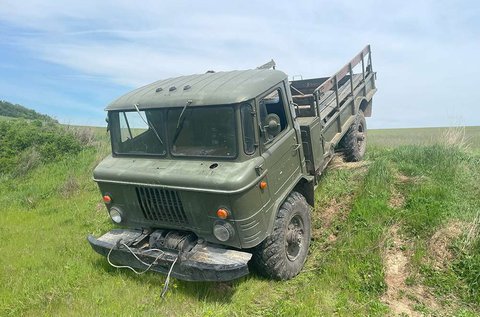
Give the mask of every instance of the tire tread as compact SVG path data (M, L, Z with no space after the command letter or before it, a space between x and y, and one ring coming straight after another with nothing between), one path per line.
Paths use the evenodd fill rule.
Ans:
M274 228L272 234L265 239L262 243L253 249L253 263L259 272L261 274L274 279L283 280L289 279L297 275L303 266L306 258L302 259L300 267L292 270L285 264L286 258L283 242L283 236L285 225L285 220L292 211L296 204L301 204L307 209L308 223L310 220L309 212L310 208L305 199L299 192L292 192L287 198L278 211L274 224ZM310 235L310 223L304 225L308 231L307 238L308 238L307 247L308 250Z

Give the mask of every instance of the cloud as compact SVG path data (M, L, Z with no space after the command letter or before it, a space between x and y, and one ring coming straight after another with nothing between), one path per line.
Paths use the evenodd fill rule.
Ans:
M81 114L85 104L94 104L104 100L94 100L95 91L105 86L116 86L111 92L124 91L163 78L194 73L202 73L209 69L222 70L252 68L274 58L281 69L292 75L302 74L304 78L327 76L332 74L367 43L371 43L373 48L374 67L378 72L378 92L375 102L375 115L371 120L372 127L391 127L421 125L448 125L452 114L465 118L465 124L478 124L480 109L472 107L472 101L480 97L472 79L480 68L477 55L480 50L480 42L472 40L480 38L480 11L477 2L406 1L393 3L371 0L358 2L346 1L276 1L256 3L211 1L204 2L176 1L143 1L139 4L128 1L77 1L59 2L34 0L27 2L6 0L0 7L0 25L6 26L1 46L7 49L15 49L29 55L24 61L32 60L48 65L56 65L64 69L60 80L81 85L86 92L83 97L72 93L62 98L51 96L59 109L66 102L78 109L76 113ZM0 72L7 72L5 67L0 67Z

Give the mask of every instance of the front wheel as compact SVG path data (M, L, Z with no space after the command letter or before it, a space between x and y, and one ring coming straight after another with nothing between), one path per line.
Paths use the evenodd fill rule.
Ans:
M280 208L276 217L272 234L266 238L263 242L254 249L253 254L253 261L259 273L268 277L280 280L285 280L290 279L297 275L303 267L306 260L310 243L311 235L310 207L303 196L297 192L292 192L287 198Z

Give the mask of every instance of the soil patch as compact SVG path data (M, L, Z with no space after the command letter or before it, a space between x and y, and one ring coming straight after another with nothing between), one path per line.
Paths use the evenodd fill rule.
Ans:
M405 198L402 193L395 189L393 189L392 192L392 194L389 201L389 207L396 209L400 209L404 206L405 202Z
M352 199L351 194L343 197L342 196L340 201L335 198L332 199L329 203L322 211L320 215L321 222L324 229L327 229L331 227L333 222L338 218L345 218L348 214L351 205Z
M343 156L339 154L336 154L332 159L329 164L329 168L334 169L356 169L365 167L369 165L370 163L369 161L365 161L365 160L357 162L345 162Z
M397 172L395 176L395 181L400 184L411 183L417 184L422 182L426 180L427 178L427 176L422 176L424 175L418 176L407 176L398 172Z
M450 249L451 243L466 231L468 227L466 223L459 221L453 221L448 223L442 227L431 237L428 245L429 251L433 261L434 267L441 269L446 267L450 263L453 258L453 255Z
M320 205L320 209L317 206L315 214L320 221L320 226L317 227L316 231L314 227L313 235L313 239L319 238L326 232L332 231L331 229L335 224L337 220L345 220L350 211L354 196L353 192L338 197L332 198L328 203ZM368 168L368 162L344 162L343 156L336 154L329 164L329 169L360 169L355 172L362 173ZM327 242L332 243L336 240L338 231L334 229L327 237Z
M404 251L405 245L399 234L399 225L393 225L388 232L388 238L391 239L389 246L385 251L384 257L385 277L385 281L387 285L387 290L382 299L396 315L401 314L406 314L410 316L421 316L416 312L411 309L412 303L403 293L406 288L405 280L408 275L407 272L407 266L409 261L406 252Z
M405 241L399 232L400 226L396 224L389 229L387 234L388 246L384 252L385 281L387 285L387 291L382 297L382 301L387 304L395 315L422 316L422 314L414 310L415 305L421 305L426 307L430 310L437 310L439 306L436 301L435 297L428 292L423 286L418 284L411 286L407 286L405 281L409 274L409 263L411 255L411 247L407 241Z
M337 233L337 229L331 230L337 220L344 220L348 215L350 211L354 194L349 195L345 195L341 197L331 199L328 204L319 210L317 210L317 214L320 220L320 225L319 230L313 230L313 239L319 238L326 232L331 232L327 238L327 242L330 244L336 241L338 232Z

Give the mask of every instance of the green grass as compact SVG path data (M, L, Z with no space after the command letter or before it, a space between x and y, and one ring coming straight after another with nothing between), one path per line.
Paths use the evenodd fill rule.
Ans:
M480 263L478 238L466 246L463 234L451 242L452 259L446 267L439 268L431 263L428 242L435 232L451 221L472 223L480 209L480 187L478 181L480 174L480 157L476 151L480 145L472 143L469 149L440 145L434 139L421 146L418 139L430 140L430 136L418 137L419 133L408 130L390 130L391 143L384 131L370 131L370 145L366 165L329 167L316 192L317 206L313 214L313 241L305 268L300 275L289 281L281 282L264 279L254 274L229 283L194 283L172 280L166 299L159 297L165 277L154 273L139 275L110 267L104 258L93 252L86 240L89 232L98 235L112 228L91 175L92 168L109 152L104 129L97 129L97 136L102 140L100 144L51 164L43 164L19 179L2 178L0 184L0 284L0 316L37 315L67 316L116 315L122 316L143 315L174 316L297 316L340 315L344 316L389 315L389 307L381 299L387 288L383 258L389 227L399 224L412 254L409 285L422 285L438 298L439 306L436 315L474 316L480 314L479 279ZM393 189L405 197L405 203L399 207L391 207L390 200ZM480 138L480 129L472 127L472 139ZM418 304L417 311L430 312L430 308ZM333 208L337 211L326 219L325 215ZM399 174L406 179L399 182Z
M446 132L453 129L451 128L409 128L407 129L381 129L368 131L369 139L368 143L372 146L389 147L397 147L403 145L430 145L437 144L444 137ZM470 127L460 128L460 131L464 130L464 135L465 139L472 149L480 149L480 126L468 126Z

